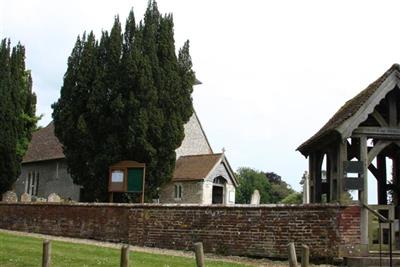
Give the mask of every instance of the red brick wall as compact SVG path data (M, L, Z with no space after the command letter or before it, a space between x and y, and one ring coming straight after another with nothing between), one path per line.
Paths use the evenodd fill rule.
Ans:
M133 245L150 246L173 249L192 249L193 242L202 241L206 251L236 255L279 257L287 257L287 250L286 246L288 242L294 242L299 250L302 243L310 246L311 256L315 258L326 257L330 258L339 256L339 247L344 245L349 246L360 244L360 232L359 228L360 210L359 206L317 205L298 205L286 206L264 205L258 207L242 206L227 207L217 206L138 205L114 204L10 204L0 203L0 228L38 233L121 242L128 242Z

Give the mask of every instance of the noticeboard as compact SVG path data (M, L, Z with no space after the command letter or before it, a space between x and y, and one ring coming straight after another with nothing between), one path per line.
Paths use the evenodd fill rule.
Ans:
M142 187L143 183L144 169L142 168L128 168L128 178L127 191L130 192L142 192L143 188Z
M115 169L111 171L111 176L109 184L109 191L112 192L123 192L124 190L124 170L122 169Z
M134 161L121 161L109 167L109 181L108 192L111 192L110 200L112 200L112 193L117 192L125 192L142 193L142 201L143 203L145 176L145 164Z

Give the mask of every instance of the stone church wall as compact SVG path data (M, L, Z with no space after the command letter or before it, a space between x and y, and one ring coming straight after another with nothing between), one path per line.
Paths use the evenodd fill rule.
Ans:
M19 196L25 192L27 179L29 172L34 172L39 174L38 185L38 190L37 197L47 198L51 193L56 193L64 199L71 199L75 201L79 201L80 190L79 186L74 184L72 179L70 175L67 170L67 165L64 159L59 160L53 160L30 163L25 163L22 165L20 177L17 180L15 184L15 190L18 195Z
M185 181L183 182L173 182L169 183L162 187L160 194L160 203L178 203L199 204L205 204L202 202L203 188L203 181ZM175 199L175 184L181 185L182 189L182 199Z
M177 160L181 156L189 155L210 154L213 152L207 141L207 139L201 127L200 123L196 114L194 113L188 122L184 126L185 137L180 147L176 151Z

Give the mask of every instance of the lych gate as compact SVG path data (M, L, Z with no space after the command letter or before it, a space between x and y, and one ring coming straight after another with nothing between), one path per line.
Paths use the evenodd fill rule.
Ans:
M399 208L400 196L400 89L400 66L395 64L377 80L344 105L317 133L299 147L298 150L309 159L309 194L310 202L316 203L325 202L336 202L344 204L348 204L350 192L359 192L355 195L361 206L361 244L364 250L373 249L377 238L387 245L389 239L399 249L399 235L394 230L398 228L400 212ZM373 216L368 214L375 209L386 218L395 219L392 232L389 232L386 223L380 232L373 233L372 229L374 224ZM378 206L368 206L368 172L376 178Z

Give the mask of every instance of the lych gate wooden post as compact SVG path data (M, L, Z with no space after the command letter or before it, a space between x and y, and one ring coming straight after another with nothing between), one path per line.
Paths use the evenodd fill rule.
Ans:
M344 162L347 161L347 140L343 140L345 141L340 142L337 149L338 150L336 159L335 166L337 170L336 175L336 191L337 196L336 200L340 203L342 203L344 184L343 186L344 172Z
M368 164L369 166L368 159L368 153L367 138L364 136L360 138L360 161L362 162L363 166L363 186L362 190L359 191L359 200L362 205L361 210L361 244L366 246L366 247L368 251L368 211L364 206L364 205L368 205Z
M377 171L376 175L379 177L377 177L378 197L378 204L383 205L387 205L387 181L386 162L386 158L384 155L380 154L377 157L377 165L376 167Z

